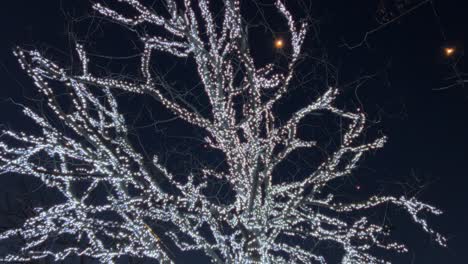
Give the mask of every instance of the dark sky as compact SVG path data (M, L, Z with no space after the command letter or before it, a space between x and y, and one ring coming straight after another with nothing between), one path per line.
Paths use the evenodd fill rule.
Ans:
M465 263L468 258L468 223L468 88L457 85L441 90L437 88L456 83L456 79L452 76L468 71L463 53L464 46L468 39L467 29L468 21L466 1L445 0L426 1L410 12L369 35L367 43L353 49L345 48L344 41L351 45L361 42L365 33L381 25L377 21L395 18L421 3L417 0L374 1L368 0L353 1L323 0L310 0L310 14L317 22L318 30L307 40L306 51L314 56L327 55L327 59L339 69L338 85L343 88L350 101L364 109L372 120L370 130L387 135L390 139L384 149L367 156L359 176L354 175L345 183L350 187L359 187L358 193L384 193L416 195L422 200L436 206L445 212L440 216L428 216L433 227L449 237L448 248L440 248L434 242L406 217L400 215L401 211L395 210L388 212L395 237L409 244L410 253L400 256L389 257L397 263L433 264L442 263ZM97 52L119 56L135 55L138 51L129 40L136 40L132 34L109 25L97 27L94 19L76 19L90 13L90 2L76 0L64 1L3 0L0 11L0 121L13 127L27 127L27 123L21 117L19 108L9 99L22 103L31 103L24 96L34 96L34 87L31 81L21 70L11 52L15 45L32 46L45 51L54 58L67 58L72 48L70 32L75 32L79 41L89 40L91 48ZM19 195L37 187L38 183L27 183L23 187L17 179L0 177L0 197ZM267 61L278 56L271 46L274 37L266 32L262 39L254 38L253 51L257 50L261 61ZM350 83L365 75L376 75L358 88ZM454 46L457 50L452 58L444 57L443 48L447 46ZM274 24L282 22L266 11L266 18ZM155 111L161 111L158 105L150 100L144 100ZM118 69L126 62L120 60L108 67ZM123 105L124 109L132 116L130 105ZM302 9L294 0L290 0L297 10ZM245 5L253 7L250 0L244 0ZM132 96L129 103L140 102ZM180 261L189 263L187 258L181 257Z

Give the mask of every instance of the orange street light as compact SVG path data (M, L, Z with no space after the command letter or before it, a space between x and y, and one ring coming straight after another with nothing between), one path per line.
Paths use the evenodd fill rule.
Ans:
M453 47L446 47L444 50L446 56L450 57L451 56L455 53L455 48Z
M274 44L275 46L275 48L280 49L284 47L284 43L282 39L277 39Z

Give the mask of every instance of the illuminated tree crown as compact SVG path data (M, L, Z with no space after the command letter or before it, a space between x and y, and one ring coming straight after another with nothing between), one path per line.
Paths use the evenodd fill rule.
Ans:
M132 28L145 24L156 25L164 30L163 35L146 35L139 37L145 48L141 56L141 82L131 82L93 74L88 68L90 60L83 45L77 45L76 50L81 62L81 74L74 74L33 50L16 49L15 53L22 67L33 80L38 90L49 100L45 103L62 125L58 126L42 115L28 108L22 111L42 129L40 134L4 130L0 144L0 169L3 174L15 173L38 177L47 187L59 190L64 201L48 208L36 208L36 214L19 227L0 233L0 239L4 241L20 238L24 241L20 251L2 256L2 261L28 261L48 257L58 261L73 255L94 257L103 263L112 263L123 256L152 258L162 263L174 262L170 247L183 251L202 250L214 263L327 263L327 258L312 246L322 242L335 244L343 250L342 263L387 263L372 253L376 247L401 252L407 251L404 245L384 239L390 233L382 225L373 223L364 216L344 217L350 213L356 215L384 204L393 204L400 207L441 245L445 245L445 239L430 228L420 214L424 212L441 214L436 208L407 197L377 196L352 203L342 203L326 186L337 179L349 175L357 166L364 153L382 147L386 140L384 136L369 143L361 143L366 120L364 113L357 109L353 112L342 110L335 103L339 90L331 86L304 107L299 108L285 121L280 121L273 110L289 91L306 33L307 25L296 21L281 0L275 6L289 28L290 60L285 68L280 69L274 64L257 67L249 49L244 22L241 16L239 0L224 0L220 23L210 9L209 0L185 0L182 5L174 0L165 0L165 14L160 14L137 0L120 0L128 5L136 15L131 17L103 4L95 4L94 9L103 16ZM207 132L206 147L222 151L227 165L225 170L205 167L200 174L188 174L184 180L177 179L155 155L150 161L135 149L128 137L128 128L113 93L117 90L150 95L177 117ZM299 149L315 149L318 142L302 140L296 132L306 116L326 112L342 119L347 124L343 130L341 143L311 174L302 179L278 183L273 180L273 172L291 153ZM210 105L210 115L206 116L183 100L175 99L163 92L171 88L162 75L150 71L152 59L157 52L169 53L175 60L182 58L193 61ZM233 191L233 200L227 204L215 202L203 192L211 178L225 181ZM43 246L57 236L71 237L65 247L51 249ZM71 103L65 108L57 97L65 92ZM96 203L92 196L105 195L105 203ZM161 186L161 178L172 188Z

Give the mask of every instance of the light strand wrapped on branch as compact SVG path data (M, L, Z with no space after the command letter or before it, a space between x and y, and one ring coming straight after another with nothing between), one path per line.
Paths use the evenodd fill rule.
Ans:
M41 128L41 134L36 135L8 130L3 131L0 144L0 172L9 178L13 172L39 178L47 187L58 190L63 197L62 202L49 208L37 208L36 215L30 218L20 227L0 233L0 240L6 241L20 237L26 241L20 250L1 257L2 261L29 261L47 257L59 261L73 255L94 257L105 263L111 263L124 256L152 258L162 263L175 261L170 248L203 251L214 263L327 263L327 258L307 244L330 241L345 250L341 263L386 263L372 254L374 247L405 252L404 245L382 239L388 234L383 226L372 224L366 216L350 219L343 217L344 213L368 210L383 204L392 204L403 209L427 232L435 236L438 243L445 246L445 239L431 228L419 215L424 211L438 215L440 211L413 198L382 196L374 196L363 202L342 204L324 186L341 177L351 174L365 153L382 147L386 139L382 137L370 143L359 143L367 119L359 110L349 112L340 109L334 104L340 90L331 87L306 106L299 109L284 123L278 122L272 108L289 91L296 65L301 55L307 24L296 22L282 1L275 3L290 29L292 53L287 68L280 71L273 63L257 69L248 45L238 0L225 0L220 26L216 23L208 0L193 1L185 0L180 8L175 0L165 0L168 16L158 14L137 0L120 0L136 11L138 15L130 17L102 4L93 5L96 11L114 21L133 27L146 23L162 27L166 32L165 36L145 36L141 38L144 49L141 60L142 81L133 83L93 74L88 65L91 61L82 45L76 45L82 71L76 75L47 59L37 51L17 49L16 53L21 65L47 100L46 104L61 126L28 108L23 112ZM202 180L191 174L183 181L177 180L157 156L149 160L135 150L127 136L128 128L113 94L114 89L152 96L177 117L206 131L206 146L220 150L226 159L227 171L220 171L207 167L202 169ZM344 130L340 146L309 175L301 180L278 183L273 182L273 172L294 150L317 147L317 141L305 141L297 135L299 124L308 116L318 112L327 112L350 123ZM155 51L192 59L211 107L211 115L207 118L189 102L168 96L163 92L173 89L164 77L151 71L151 59ZM234 191L234 201L226 204L215 203L204 192L210 176L226 181ZM72 237L64 247L44 249L57 236ZM56 95L65 93L71 100L71 105L64 109ZM234 100L244 97L240 118ZM172 191L162 188L160 178L170 183ZM96 205L93 198L99 196L106 202ZM299 245L286 237L293 237L304 242ZM242 72L242 81L236 81L237 72ZM110 220L102 214L113 214Z

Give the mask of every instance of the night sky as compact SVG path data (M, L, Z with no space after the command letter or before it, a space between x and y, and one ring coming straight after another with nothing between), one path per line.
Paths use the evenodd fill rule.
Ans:
M310 30L305 49L309 56L326 60L335 66L337 78L331 78L344 91L341 97L346 107L360 107L367 113L369 120L369 140L380 134L385 134L389 139L384 148L366 156L361 169L339 183L342 192L356 198L375 193L416 195L421 200L444 210L441 216L428 216L429 224L448 237L448 248L441 248L400 210L392 209L376 212L391 227L393 237L407 244L411 252L403 255L384 253L387 258L395 263L429 264L448 263L468 263L468 209L468 85L456 85L461 80L468 79L468 71L463 53L465 44L468 40L468 6L465 1L447 0L422 1L416 0L362 0L358 1L318 0L287 0L298 17L309 15L314 22L314 30ZM62 65L77 66L72 54L74 39L84 43L91 53L106 55L94 58L96 73L125 73L136 77L138 58L133 56L141 51L137 38L128 30L93 17L89 2L85 0L48 0L44 1L24 0L3 0L0 11L0 120L3 125L17 129L28 130L29 121L22 116L17 103L40 107L32 81L21 69L11 51L17 45L37 48ZM199 132L178 121L161 124L155 136L145 126L153 115L158 119L168 119L172 116L152 99L129 94L120 94L121 110L129 121L133 122L150 152L203 152ZM51 203L55 197L38 183L17 175L0 175L0 223L2 228L21 224L32 205ZM260 22L258 8L265 9L263 14L273 30L253 29L251 47L260 64L275 61L282 62L282 53L273 47L275 38L281 37L287 42L284 23L268 4L255 6L251 0L244 0L245 17ZM308 88L298 91L282 104L286 112L294 110L314 87L324 84L323 72L312 60L301 63L302 74L317 68L314 78L304 75L301 85ZM196 75L192 72L181 72L176 69L168 76L188 87ZM167 166L175 168L191 166L190 155L174 154L174 160ZM178 256L177 260L182 263L204 262L195 253L192 257ZM173 62L170 56L161 55L160 67L169 67ZM367 32L372 32L362 44L352 49L348 48L361 42ZM456 50L448 57L443 50L448 46ZM11 217L12 209L19 211ZM198 103L204 105L203 98Z

